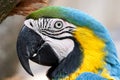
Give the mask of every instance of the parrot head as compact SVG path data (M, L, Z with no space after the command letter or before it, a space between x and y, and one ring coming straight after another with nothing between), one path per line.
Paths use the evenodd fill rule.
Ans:
M64 58L68 56L71 51L73 50L74 46L74 42L72 38L72 32L75 28L75 26L61 19L53 18L39 18L39 20L35 20L31 19L26 20L22 29L18 37L17 44L17 49L19 58L22 64L26 71L32 75L33 75L30 69L28 60L30 59L31 60L39 64L45 65L48 66L54 66L60 63Z
M19 59L23 67L29 74L33 76L33 74L30 68L29 61L30 60L39 64L41 64L47 66L52 66L49 70L47 74L48 78L54 79L63 78L69 75L73 77L72 73L75 73L77 76L86 71L88 72L99 73L99 69L101 73L104 70L110 70L106 68L105 67L107 62L108 62L112 64L115 64L109 61L110 57L116 57L114 45L110 37L106 28L97 21L83 12L79 11L75 9L63 7L56 6L52 6L50 7L46 7L41 9L34 12L29 15L28 16L24 22L24 24L18 36L17 43L17 51ZM109 72L106 74L110 74ZM97 65L95 64L98 63Z

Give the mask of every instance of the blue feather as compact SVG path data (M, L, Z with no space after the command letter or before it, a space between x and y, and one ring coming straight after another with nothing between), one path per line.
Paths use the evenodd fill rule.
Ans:
M75 80L108 80L96 74L88 72L86 72L82 74Z
M104 40L104 41L106 45L105 49L104 50L106 53L105 62L106 60L106 65L107 69L112 77L113 77L117 80L120 80L120 61L118 60L117 53L115 46L108 31L105 27L106 26L104 26L92 17L85 13L81 11L75 9L69 8L58 6L50 6L52 7L48 7L41 10L31 14L30 17L31 19L33 14L33 16L33 17L37 17L36 18L45 16L46 17L60 18L66 20L66 21L71 23L77 26L84 27L86 27L92 30L100 39ZM105 79L101 77L96 74L90 73L83 73L85 74L81 74L77 79L78 80L90 80L88 79L95 80L105 80ZM35 14L37 13L37 15L34 15ZM90 78L93 77L93 79ZM87 78L86 76L87 74ZM48 14L49 13L51 14Z

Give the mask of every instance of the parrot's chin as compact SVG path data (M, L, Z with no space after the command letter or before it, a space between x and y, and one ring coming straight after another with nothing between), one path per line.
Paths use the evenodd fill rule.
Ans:
M17 44L17 51L19 59L23 67L29 74L33 76L33 74L30 68L29 61L29 59L39 64L45 65L48 66L52 66L57 65L59 61L58 57L57 57L55 52L48 43L45 43L45 42L40 35L39 35L31 29L25 26L24 26L20 32L18 37Z

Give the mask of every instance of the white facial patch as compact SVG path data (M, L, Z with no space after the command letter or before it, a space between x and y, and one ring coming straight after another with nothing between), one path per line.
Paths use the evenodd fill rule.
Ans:
M59 61L60 61L66 57L67 57L69 53L73 50L74 46L74 44L73 40L69 39L65 39L61 40L53 39L49 37L46 37L45 39L44 37L45 43L48 43L56 53L56 54L59 59Z
M69 53L73 50L74 46L74 44L73 40L72 40L66 37L73 37L72 33L73 31L74 29L75 31L76 26L68 22L61 19L55 18L39 18L38 20L30 19L26 20L24 23L25 26L31 29L37 33L42 37L46 44L47 42L52 48L55 52L60 61L66 57L67 57ZM60 39L60 38L64 38L65 39ZM32 55L35 56L37 55Z

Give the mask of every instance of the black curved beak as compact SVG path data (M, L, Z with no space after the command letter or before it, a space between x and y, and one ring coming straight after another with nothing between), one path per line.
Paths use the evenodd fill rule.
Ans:
M20 32L17 40L17 51L19 59L23 67L29 74L33 76L33 74L30 68L29 61L30 57L34 54L32 53L35 53L35 47L37 51L37 47L41 45L43 42L44 44L44 42L40 36L30 29L28 27L24 26Z
M21 30L18 37L17 42L17 51L19 59L23 67L29 74L33 76L33 74L30 68L29 61L29 59L39 64L50 66L54 65L54 64L56 65L59 61L56 55L55 54L54 50L52 49L50 45L45 43L45 42L40 35L39 35L31 29L25 26L21 29ZM36 56L33 55L36 54Z

